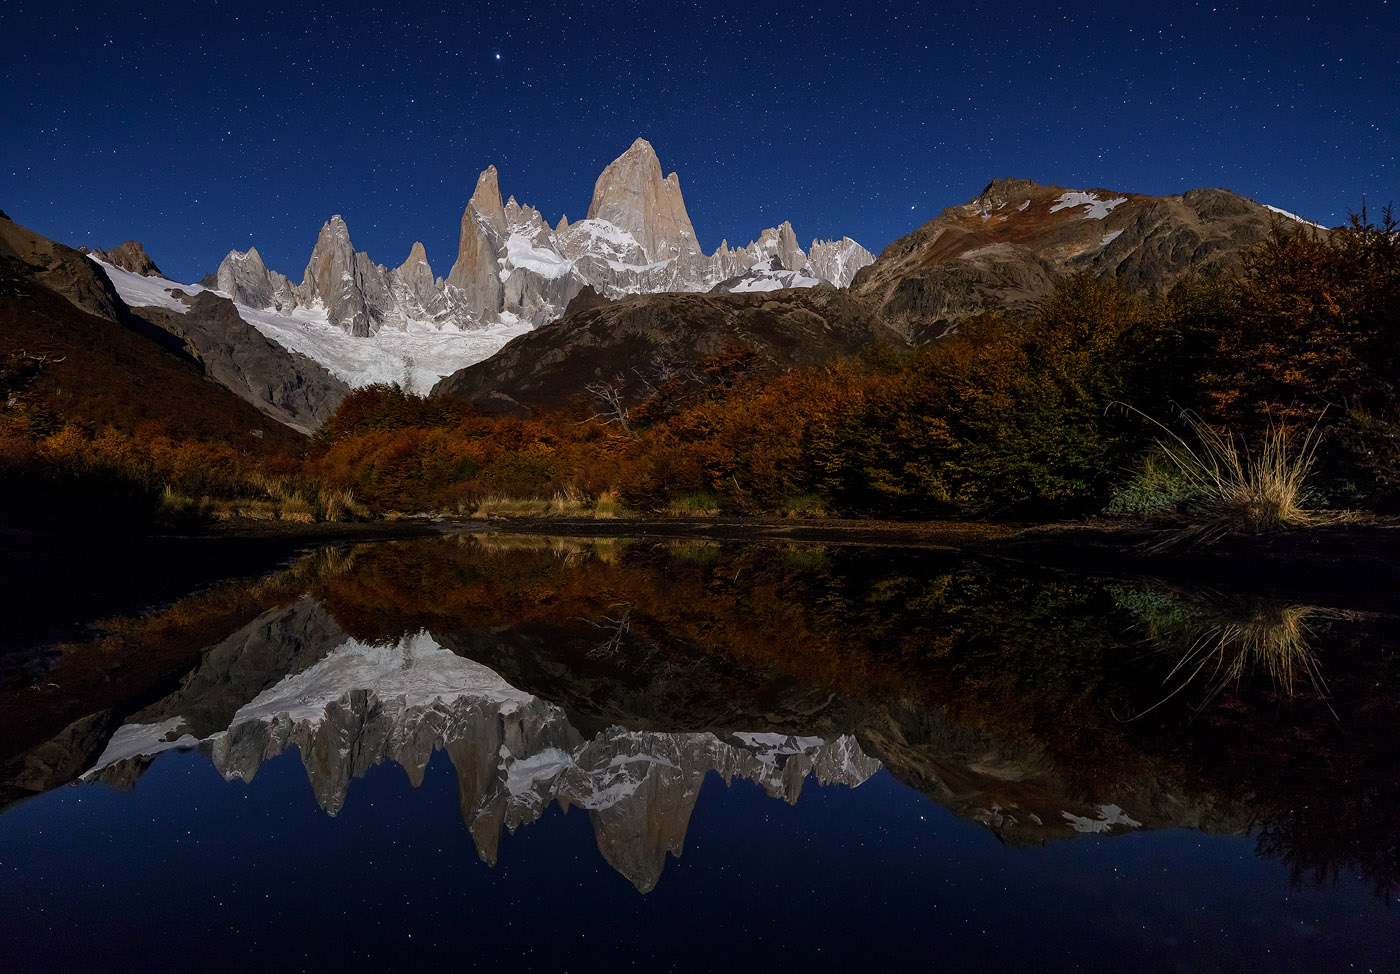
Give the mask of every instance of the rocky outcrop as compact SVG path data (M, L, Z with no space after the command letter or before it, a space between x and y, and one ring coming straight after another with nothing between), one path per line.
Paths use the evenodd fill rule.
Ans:
M848 236L837 240L813 240L807 254L806 265L800 269L808 276L827 281L838 287L848 287L857 272L874 261L874 255Z
M492 165L482 172L461 219L457 258L446 280L448 285L460 292L458 303L471 314L481 316L501 311L503 294L499 253L504 241L506 222L499 189L496 168Z
M222 291L235 301L257 309L268 309L290 314L299 304L295 287L286 276L267 269L255 247L245 252L233 250L224 258L214 276L213 288Z
M434 388L433 394L471 399L499 411L526 411L536 407L565 407L591 383L617 380L626 396L641 392L643 373L656 361L691 364L733 342L756 348L766 366L777 369L821 364L836 356L854 355L876 343L904 344L903 338L880 322L844 291L824 287L754 293L720 294L664 294L632 296L600 306L586 307L515 339L489 359L447 377Z
M439 283L434 277L426 256L425 248L421 242L415 242L406 261L390 273L390 285L395 304L407 318L441 323L449 318L450 305Z
M146 252L139 241L126 241L117 247L109 250L93 250L91 255L110 264L143 276L160 277L165 276ZM87 253L86 248L79 248L80 252Z
M304 306L323 305L329 322L358 337L366 337L375 333L395 310L386 268L376 264L365 254L354 250L346 223L336 214L322 228L304 274L303 282L296 292L299 302Z
M751 246L760 260L776 259L778 269L793 271L801 270L807 264L807 257L798 244L795 233L790 223L785 221L777 227L764 230L757 241Z
M1225 190L1194 190L1179 196L1157 197L1098 189L1074 190L1017 179L997 179L967 204L949 208L914 232L888 245L876 261L856 274L850 290L914 342L936 338L965 318L998 307L1018 314L1031 311L1050 294L1058 277L1082 271L1102 280L1116 280L1133 291L1147 291L1163 287L1189 268L1208 274L1235 266L1243 249L1264 239L1279 216L1269 208Z
M135 309L138 315L182 340L188 353L199 363L205 374L265 414L308 435L329 418L349 392L349 386L308 357L289 351L261 334L240 315L233 301L208 290L191 295L181 294L189 310L182 313L163 308L148 307Z
M0 280L17 281L32 281L61 295L79 309L112 321L118 321L125 310L125 306L113 285L101 268L81 252L41 236L7 219L0 218Z

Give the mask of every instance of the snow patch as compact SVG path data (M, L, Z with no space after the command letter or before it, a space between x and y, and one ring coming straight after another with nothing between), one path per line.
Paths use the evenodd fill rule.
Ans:
M529 324L506 312L497 316L499 320L471 330L407 318L401 325L387 325L370 337L355 337L329 322L324 306L319 302L309 307L298 307L288 314L236 303L238 314L267 338L289 350L309 357L354 388L380 383L397 383L407 391L425 395L439 379L491 356L513 338L530 330ZM162 278L141 276L91 257L107 273L122 300L130 307L158 307L180 313L189 311L187 304L171 292L178 289L192 296L208 289L196 284L182 284Z
M359 689L371 688L381 702L394 701L404 708L418 708L467 696L500 704L524 704L535 698L515 688L489 668L449 651L423 632L388 645L377 646L350 639L308 669L287 678L262 693L235 713L231 727L250 721L288 720L315 727L324 719L328 705Z
M1329 228L1317 223L1303 218L1292 212L1267 204L1263 204L1267 210L1280 215L1295 222L1311 226L1320 229L1325 230Z
M1083 205L1089 207L1083 215L1083 219L1103 219L1117 206L1127 201L1127 197L1119 197L1109 200L1102 200L1092 193L1076 192L1067 192L1058 197L1056 203L1049 209L1052 213L1059 210Z
M1101 241L1101 246L1106 247L1121 235L1123 231L1121 230L1117 230L1104 235Z

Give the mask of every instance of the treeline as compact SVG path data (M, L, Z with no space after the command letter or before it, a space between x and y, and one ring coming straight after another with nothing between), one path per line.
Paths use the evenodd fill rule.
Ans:
M651 362L633 370L640 383L596 382L569 409L524 417L493 415L468 402L410 395L389 385L354 392L298 458L282 447L264 453L207 436L187 441L160 429L92 428L67 423L29 401L37 363L12 357L0 365L0 481L87 484L209 513L201 498L263 499L264 509L223 505L223 514L337 518L357 509L474 513L511 499L562 512L606 510L820 514L901 517L1055 518L1105 510L1148 511L1181 507L1195 488L1157 444L1171 432L1210 429L1248 446L1274 429L1317 426L1322 442L1311 478L1311 504L1394 512L1400 503L1400 229L1388 211L1378 226L1359 216L1328 235L1280 224L1228 280L1186 276L1164 294L1143 298L1083 275L1064 280L1038 313L1027 319L991 311L934 345L902 354L874 347L859 359L783 373L767 371L757 350L734 346L698 363Z
M1100 510L1118 498L1120 508L1170 503L1186 489L1154 454L1163 431L1144 417L1157 418L1171 428L1184 411L1250 445L1272 427L1322 425L1315 500L1332 505L1394 510L1400 503L1400 395L1400 234L1389 212L1378 227L1359 217L1327 236L1277 225L1270 239L1246 255L1239 274L1223 281L1187 276L1162 295L1144 299L1084 275L1065 279L1037 315L1025 320L990 312L935 345L902 355L874 349L864 359L775 375L763 372L755 350L732 347L698 364L652 363L644 394L628 402L614 384L597 383L568 411L519 418L490 416L471 404L411 396L389 386L356 391L320 433L325 450L308 468L315 477L346 487L376 507L469 511L489 497L615 496L635 511L715 509L732 513L812 512L907 517L1056 517Z

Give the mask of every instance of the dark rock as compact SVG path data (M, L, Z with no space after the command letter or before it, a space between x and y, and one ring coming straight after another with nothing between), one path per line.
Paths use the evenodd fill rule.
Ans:
M190 308L183 314L159 308L140 308L137 313L151 323L180 338L208 376L272 418L308 434L331 416L349 391L348 386L317 363L266 338L239 315L233 301L206 290L191 297L177 292Z
M661 294L636 296L574 311L552 323L514 339L491 358L446 377L434 387L433 394L472 399L489 408L517 410L567 406L592 382L620 380L626 394L638 393L643 386L643 375L658 362L691 365L733 343L756 348L765 367L775 369L820 365L835 357L856 355L874 343L906 344L903 338L883 324L846 293L829 287L743 294Z

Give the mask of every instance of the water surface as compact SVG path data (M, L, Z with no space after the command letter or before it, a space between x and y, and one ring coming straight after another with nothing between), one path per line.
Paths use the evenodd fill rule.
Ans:
M144 612L111 618L69 642L25 647L5 655L0 720L0 933L19 969L429 966L694 970L796 963L818 967L1212 970L1390 969L1400 960L1400 930L1391 901L1397 882L1395 619L1243 592L1199 591L1137 579L1088 579L931 552L481 535L324 549L260 578L224 583Z

